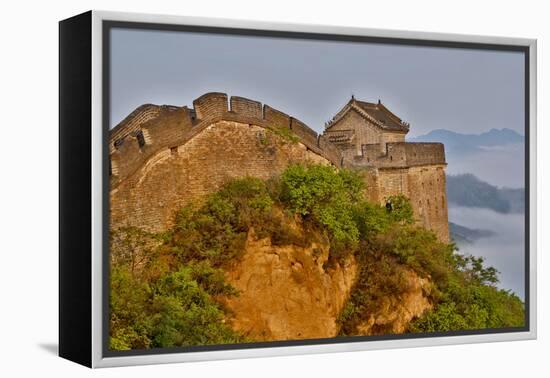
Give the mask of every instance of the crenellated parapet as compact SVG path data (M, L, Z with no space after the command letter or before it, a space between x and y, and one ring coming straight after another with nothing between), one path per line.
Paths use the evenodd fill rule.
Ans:
M175 151L177 147L186 143L212 124L222 121L230 121L259 126L276 132L284 131L284 136L288 133L296 137L298 143L302 143L309 150L325 158L338 167L342 165L342 156L339 150L323 136L318 135L315 131L299 120L267 105L263 105L259 102L241 97L234 96L229 99L225 93L213 92L204 95L193 101L193 108L169 106L144 105L139 107L110 132L110 149L111 183L113 188L143 165L154 155L163 150Z
M445 156L444 145L440 143L412 143L404 142L408 126L379 102L375 104L352 100L321 136L301 121L270 106L253 100L237 96L229 97L224 93L212 92L195 99L192 108L185 107L148 105L140 106L110 132L111 220L115 226L132 225L154 231L164 230L171 223L174 211L220 187L226 180L246 176L250 176L266 179L282 172L292 163L330 164L359 171L365 182L365 194L370 201L383 205L389 196L401 194L409 198L418 223L431 230L443 241L449 240L445 184Z
M421 166L440 165L446 165L444 146L442 143L422 143L397 142L386 144L385 152L381 152L378 144L368 144L360 146L362 154L357 156L345 157L351 166L366 166L378 168L404 168Z
M205 120L213 118L219 117L228 112L228 101L226 93L212 92L205 94L198 98L193 101L193 106L196 114L196 118L200 120Z

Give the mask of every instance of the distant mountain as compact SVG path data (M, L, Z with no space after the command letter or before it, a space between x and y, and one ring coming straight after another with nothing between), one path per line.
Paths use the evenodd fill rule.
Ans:
M459 225L455 223L449 222L449 230L451 235L451 239L458 244L471 244L478 240L482 238L489 237L495 235L494 231L488 230L483 230L471 229L464 226Z
M501 198L506 200L510 205L510 213L524 213L525 209L525 190L522 188L513 189L509 188L502 188L498 191Z
M446 152L450 154L476 151L488 147L500 146L512 144L524 143L524 137L515 131L507 128L497 129L493 129L480 134L463 134L443 129L438 129L417 137L408 139L410 142L437 142L444 143Z
M448 201L450 206L455 205L469 207L487 208L502 213L524 213L525 190L522 188L517 189L499 188L483 181L471 174L462 174L460 175L447 175L447 180L446 184Z

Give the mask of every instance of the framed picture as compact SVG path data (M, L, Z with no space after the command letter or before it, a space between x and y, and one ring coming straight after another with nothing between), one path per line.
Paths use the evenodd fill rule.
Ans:
M60 22L60 356L87 366L97 367L513 340L536 338L536 161L536 40L239 21L91 11Z

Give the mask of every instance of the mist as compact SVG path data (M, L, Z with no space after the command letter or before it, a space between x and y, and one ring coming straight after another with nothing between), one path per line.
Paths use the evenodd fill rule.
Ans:
M459 207L449 207L449 221L474 229L483 229L493 231L495 235L480 239L471 244L459 246L459 253L472 255L485 258L486 265L495 267L500 272L498 277L500 281L498 285L500 288L513 291L523 300L525 296L525 237L524 214L503 214L487 209Z
M458 156L455 154L447 157L448 164L446 172L452 175L467 173L471 173L486 182L499 187L522 188L525 186L525 172L524 143L506 145L491 147L484 147L480 151L472 153L468 153Z

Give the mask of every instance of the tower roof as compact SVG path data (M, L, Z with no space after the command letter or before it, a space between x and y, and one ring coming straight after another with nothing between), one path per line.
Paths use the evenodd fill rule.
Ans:
M353 110L379 127L385 130L401 132L408 132L409 128L409 124L403 121L397 116L382 104L379 99L377 104L364 101L357 100L352 96L351 100L336 114L326 127L328 129L340 121L348 112Z

